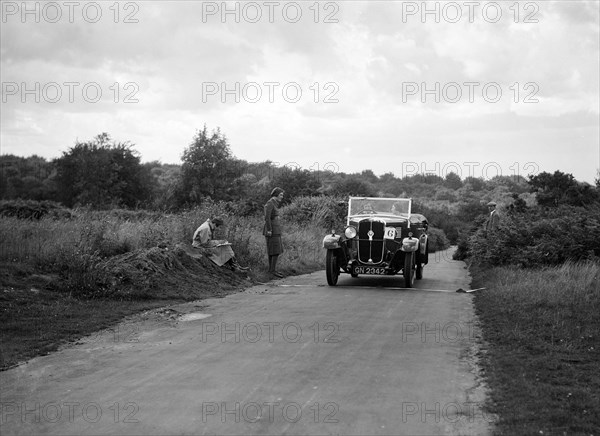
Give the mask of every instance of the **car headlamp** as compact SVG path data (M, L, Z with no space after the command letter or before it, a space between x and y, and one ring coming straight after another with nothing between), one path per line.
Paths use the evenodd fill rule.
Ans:
M350 226L345 229L345 235L348 239L352 239L357 236L357 232L355 228L351 226Z
M418 246L418 239L414 238L404 238L402 242L402 250L406 252L412 252L417 250Z

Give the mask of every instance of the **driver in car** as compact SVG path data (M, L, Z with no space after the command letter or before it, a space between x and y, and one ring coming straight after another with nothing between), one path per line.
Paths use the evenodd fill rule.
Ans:
M369 214L374 214L375 212L371 203L366 203L363 208L362 212L360 213Z

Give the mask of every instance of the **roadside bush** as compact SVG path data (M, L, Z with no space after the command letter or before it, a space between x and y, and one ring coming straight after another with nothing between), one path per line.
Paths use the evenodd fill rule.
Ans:
M427 218L430 225L442 230L451 244L457 244L460 233L465 231L471 221L465 218L458 208L454 208L458 210L452 211L449 206L442 201L438 200L427 200L421 199L413 202L413 212L417 212L422 214Z
M103 220L109 218L113 218L122 221L140 222L146 220L158 220L166 214L160 212L141 209L134 210L117 208L106 210L95 210L88 208L78 208L74 210L76 214L85 214L90 219L98 219Z
M263 210L263 205L255 201L249 200L239 200L227 202L225 207L228 213L236 216L247 217L255 215L261 213Z
M457 248L453 254L453 260L465 260L470 256L468 235L466 233L462 233L458 239Z
M15 217L21 219L40 219L44 217L58 218L69 218L73 215L70 210L65 208L59 203L52 201L45 200L41 201L29 200L22 200L4 200L0 201L0 216L7 217Z
M433 253L437 251L441 251L446 249L451 245L443 230L433 227L429 227L428 232L429 252Z
M323 228L330 229L335 227L337 231L341 231L341 227L345 225L348 207L347 199L341 197L323 196L318 197L297 197L293 203L281 208L281 215L284 220L301 225L306 225L312 223Z
M600 214L597 208L586 209L567 207L519 214L509 214L503 217L499 227L496 231L488 233L483 229L477 230L469 239L469 253L474 263L489 265L507 265L514 264L529 267L558 265L568 261L591 260L600 256Z

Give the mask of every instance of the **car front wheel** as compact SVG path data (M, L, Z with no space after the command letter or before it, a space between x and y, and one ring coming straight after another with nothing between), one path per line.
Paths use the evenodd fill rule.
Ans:
M326 259L326 272L327 282L329 286L336 286L340 272L339 271L339 267L337 262L337 258L334 250L327 250Z

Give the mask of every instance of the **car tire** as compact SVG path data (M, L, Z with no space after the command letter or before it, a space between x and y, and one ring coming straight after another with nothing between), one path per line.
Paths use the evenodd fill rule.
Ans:
M326 272L327 282L329 286L336 286L338 279L340 273L336 255L334 250L327 250L326 259Z
M403 271L404 281L405 288L412 288L413 286L415 273L414 262L413 258L414 254L412 253L406 253L405 256L404 267Z

